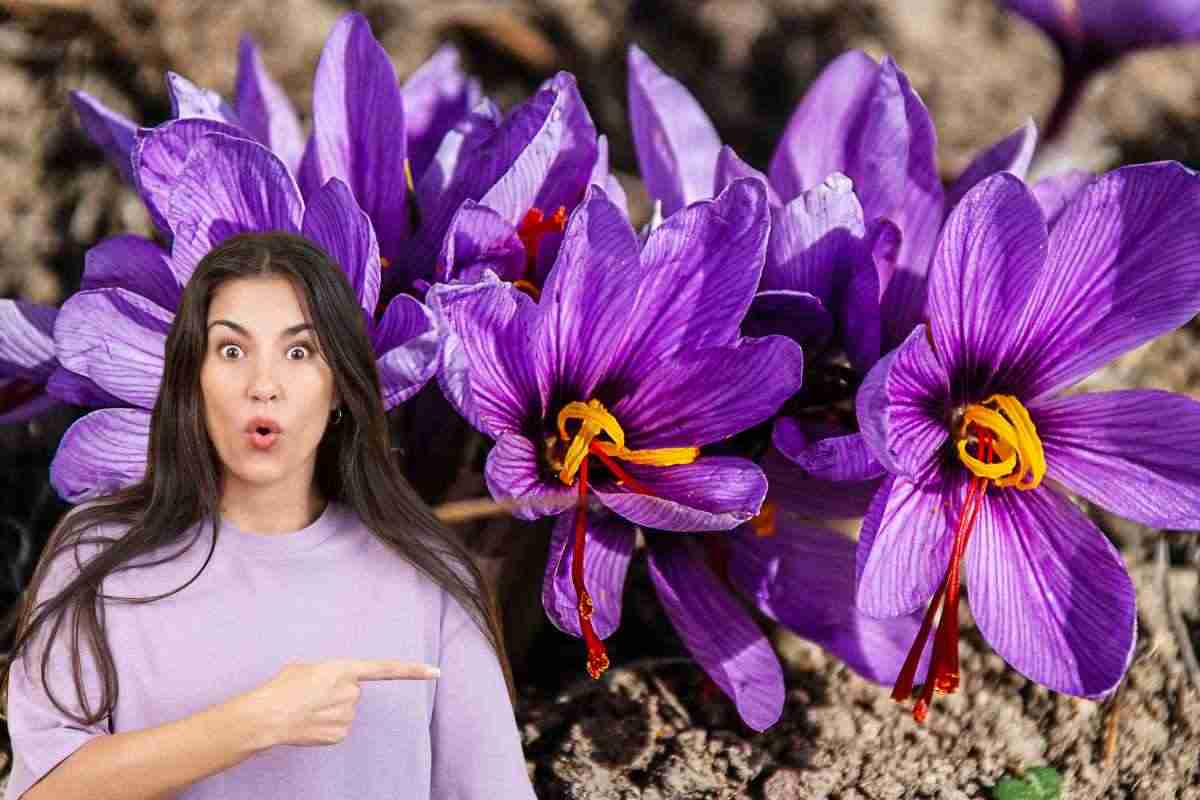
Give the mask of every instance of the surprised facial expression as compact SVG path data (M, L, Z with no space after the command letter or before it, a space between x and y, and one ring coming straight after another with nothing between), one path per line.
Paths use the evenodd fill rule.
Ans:
M200 377L207 431L223 464L223 479L262 487L283 482L294 482L300 487L311 485L318 447L337 402L332 371L321 350L315 330L305 317L303 295L283 276L233 279L216 288L208 312L206 349Z

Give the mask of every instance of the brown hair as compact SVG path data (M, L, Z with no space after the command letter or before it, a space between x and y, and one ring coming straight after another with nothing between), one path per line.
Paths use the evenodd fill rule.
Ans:
M5 639L16 629L18 636L8 661L0 669L0 707L6 702L10 665L53 614L57 615L41 661L42 684L46 686L50 646L69 606L73 612L71 648L75 685L85 717L77 717L49 694L56 708L83 724L94 724L113 712L119 692L113 659L104 634L103 608L97 608L103 578L140 555L182 540L185 532L204 518L212 519L214 531L208 559L215 547L220 495L220 460L207 434L199 374L207 347L206 316L216 289L228 280L275 275L287 277L306 301L306 319L315 326L319 347L331 368L344 411L342 424L327 427L317 452L314 480L325 497L348 505L375 536L445 590L474 618L498 657L512 701L514 692L496 604L471 556L406 481L393 455L379 378L363 312L346 275L325 253L303 237L274 232L238 235L224 241L201 260L182 293L177 315L166 339L164 372L151 418L146 471L142 481L69 511L52 533L22 599L1 623ZM59 554L83 544L106 544L57 595L39 605L40 613L30 622L37 591ZM98 654L103 691L99 710L89 713L80 667L79 632L82 619L91 652ZM124 531L118 538L82 538L87 529L111 524ZM111 599L142 604L178 593L198 577L208 562L207 558L195 576L174 591L151 597ZM164 563L186 550L190 542L173 555L139 566Z

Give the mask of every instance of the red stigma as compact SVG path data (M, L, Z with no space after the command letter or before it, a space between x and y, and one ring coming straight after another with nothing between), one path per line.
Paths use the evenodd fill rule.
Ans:
M565 230L567 211L565 206L559 206L553 214L547 217L541 209L535 207L530 209L518 225L517 234L525 249L526 255L525 280L531 282L535 274L537 259L541 242L545 235L552 232L560 233Z
M950 561L945 577L930 603L918 633L894 686L891 697L901 702L911 696L916 671L938 609L942 609L934 639L933 650L925 683L913 708L913 718L920 723L924 722L935 690L943 694L954 693L960 684L958 607L960 597L961 563L987 488L988 479L972 476L954 536ZM991 431L975 426L978 437L979 459L990 463L994 455Z
M609 659L603 642L596 633L592 624L593 604L585 585L583 571L587 521L588 462L586 456L580 466L578 478L579 489L575 521L575 537L572 564L572 579L578 599L577 608L581 631L587 648L587 670L592 679L597 679L609 667Z

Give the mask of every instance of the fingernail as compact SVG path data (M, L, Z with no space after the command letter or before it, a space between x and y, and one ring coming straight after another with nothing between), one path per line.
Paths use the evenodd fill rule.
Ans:
M432 667L428 670L430 677L440 677L441 673L441 669L436 667Z

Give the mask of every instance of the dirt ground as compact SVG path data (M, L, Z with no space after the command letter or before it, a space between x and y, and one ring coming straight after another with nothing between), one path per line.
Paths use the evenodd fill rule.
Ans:
M83 137L66 100L69 89L84 88L114 108L151 125L169 112L162 75L168 68L226 94L231 93L238 35L247 30L261 43L267 65L306 114L313 70L326 33L339 14L352 7L365 12L404 77L445 40L459 44L467 67L502 106L510 105L558 68L574 71L598 127L611 138L614 167L630 191L635 218L648 214L626 125L624 57L633 41L694 90L727 142L752 163L763 167L794 103L822 66L848 47L897 58L936 120L942 177L953 178L977 151L1029 118L1044 121L1058 89L1056 54L1038 32L984 0L906 0L902 2L810 0L516 0L512 2L259 0L204 4L173 0L9 0L0 7L0 295L56 303L77 286L86 248L110 233L150 233L147 213ZM784 633L775 636L788 671L789 701L782 722L761 735L744 728L726 701L710 693L662 617L639 562L632 571L623 628L611 642L616 664L600 683L583 678L578 643L551 631L536 613L541 569L536 556L525 567L537 583L513 584L510 605L533 610L514 650L521 691L518 718L539 797L584 800L651 798L990 798L997 780L1045 764L1059 771L1068 798L1200 798L1200 690L1189 685L1162 600L1163 575L1193 642L1200 641L1200 588L1188 533L1172 533L1165 574L1154 558L1158 535L1097 513L1098 522L1120 545L1139 587L1139 646L1125 685L1106 705L1057 696L1022 679L986 648L965 617L962 690L938 701L926 725L919 726L879 687L866 683L817 649ZM1138 54L1092 85L1061 147L1042 156L1036 169L1046 173L1069 165L1103 169L1121 163L1172 158L1200 165L1200 48ZM56 442L76 414L65 410L29 426L0 430L0 518L0 604L15 598L51 525L66 507L47 491L46 470ZM1200 327L1194 325L1125 357L1095 377L1095 386L1165 388L1200 396Z

